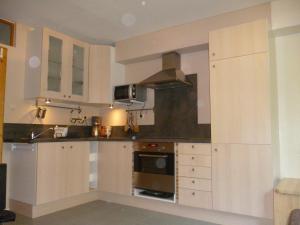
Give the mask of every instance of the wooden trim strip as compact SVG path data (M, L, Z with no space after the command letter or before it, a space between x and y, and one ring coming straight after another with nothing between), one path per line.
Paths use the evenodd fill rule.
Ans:
M5 48L0 47L0 162L2 162L3 143L3 132L4 114L4 108L5 92L6 74L7 53L7 49Z

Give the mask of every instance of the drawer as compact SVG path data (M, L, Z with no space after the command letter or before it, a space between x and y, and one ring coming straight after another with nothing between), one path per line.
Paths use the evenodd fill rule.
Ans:
M179 188L191 189L196 190L207 191L211 191L211 180L207 179L201 179L185 177L179 177L178 180Z
M212 209L212 196L211 192L201 191L179 188L178 195L178 202L180 205L184 205L189 206L201 208Z
M209 155L207 156L211 155L211 144L207 144L191 143L179 143L178 146L178 154L192 154Z
M178 176L182 177L199 178L207 179L211 179L211 175L212 173L211 168L205 167L188 166L184 166L180 165L178 168Z
M178 157L178 161L179 165L187 165L196 166L207 167L211 167L211 156L199 155L195 155L189 154L187 155L183 154L179 154Z

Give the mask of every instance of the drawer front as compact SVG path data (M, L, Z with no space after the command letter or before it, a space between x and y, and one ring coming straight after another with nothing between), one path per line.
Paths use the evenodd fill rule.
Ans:
M207 144L191 143L179 143L178 146L178 153L181 154L193 154L206 155L210 156L211 154L211 144Z
M178 201L179 204L189 206L203 208L212 209L212 197L211 192L201 191L179 188Z
M187 165L196 166L207 167L211 167L211 156L198 155L186 154L188 155L183 154L179 154L178 157L178 161L179 165Z
M206 191L211 191L211 180L207 179L187 178L189 177L179 177L178 180L179 184L179 188L191 189L195 190Z
M211 168L205 167L188 166L184 166L180 165L178 168L178 176L182 177L199 178L207 179L211 179L212 175L211 175L212 173Z

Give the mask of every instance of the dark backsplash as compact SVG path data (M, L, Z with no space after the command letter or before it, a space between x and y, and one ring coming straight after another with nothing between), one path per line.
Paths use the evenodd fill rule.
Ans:
M198 124L197 97L197 74L192 74L185 77L193 84L189 87L164 89L160 90L155 90L155 125L148 125L140 126L140 131L136 136L143 138L198 138L211 139L211 124ZM123 127L119 126L120 127L113 127L112 136L125 136L130 135L125 133Z
M154 133L159 136L166 137L191 138L210 138L210 124L198 124L197 93L197 74L185 76L186 78L193 86L188 87L165 89L159 90L155 90L155 120Z
M140 126L140 132L135 136L142 138L197 138L210 139L211 135L211 128L210 124L198 124L197 114L197 74L187 75L187 79L192 83L192 87L175 88L171 89L155 90L155 125L146 125ZM6 123L4 126L4 140L9 140L21 138L29 138L32 131L39 133L56 125L25 124ZM69 126L68 137L72 138L81 137L91 137L91 126ZM114 126L112 129L112 137L129 137L133 135L124 132L124 126ZM48 131L40 137L53 137L53 131Z
M25 124L9 123L5 123L4 126L4 140L9 140L23 138L29 138L32 131L36 134L55 126L55 125L46 124L48 125L35 124ZM76 138L77 137L89 137L91 133L91 127L89 126L67 126L69 127L68 132L68 137ZM49 132L44 133L46 134L41 135L41 137L53 137L53 131L49 129ZM59 125L62 126L64 125Z

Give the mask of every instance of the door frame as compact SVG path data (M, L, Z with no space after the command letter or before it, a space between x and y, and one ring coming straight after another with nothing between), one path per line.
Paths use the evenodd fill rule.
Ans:
M3 133L4 115L4 107L5 95L6 73L7 55L7 48L1 47L0 45L0 163L2 162L3 150Z

